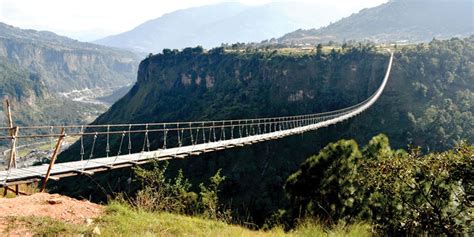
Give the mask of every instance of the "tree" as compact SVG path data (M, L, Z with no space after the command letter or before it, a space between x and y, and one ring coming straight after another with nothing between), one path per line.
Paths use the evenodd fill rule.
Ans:
M316 48L316 54L317 56L321 56L323 52L322 50L323 48L322 44L318 44Z
M152 162L152 169L148 170L138 167L134 168L134 170L138 180L142 183L143 188L137 193L136 197L131 203L135 206L150 211L162 211L191 214L196 212L197 202L197 194L190 191L191 185L188 180L184 178L182 171L179 171L177 176L173 179L167 179L165 173L168 166L167 162L160 163L157 161Z
M218 48L214 48L209 51L209 54L214 55L221 55L225 53L225 51L224 47L216 47Z
M163 54L163 55L167 56L165 55L171 55L172 54L172 50L167 48L165 48L165 50L164 48L162 52Z
M301 165L299 170L288 178L285 185L285 189L292 205L297 210L293 210L294 214L298 216L317 216L326 220L333 221L341 219L350 219L359 212L361 196L355 179L357 172L357 165L362 156L357 144L354 140L341 140L335 143L331 143L321 150L318 155L310 157Z
M411 153L380 154L380 158L367 162L364 166L363 175L360 179L363 185L379 193L378 198L388 200L397 204L385 209L381 216L386 216L390 217L379 222L385 228L394 231L412 234L430 233L436 235L462 235L473 231L473 197L474 157L474 146L469 146L465 143L458 146L455 150L439 153L433 153L421 157L419 149L413 149Z

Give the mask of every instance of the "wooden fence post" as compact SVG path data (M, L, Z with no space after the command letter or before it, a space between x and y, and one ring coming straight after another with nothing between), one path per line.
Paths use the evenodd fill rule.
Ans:
M16 150L17 138L19 130L19 127L14 127L12 118L11 107L10 103L8 99L5 99L4 109L6 116L7 126L9 129L9 136L11 136L11 145L10 154L8 162L8 169L15 168L16 168L17 164L16 159ZM15 184L15 192L18 196L19 190L19 186ZM8 192L8 188L5 188L4 193L5 196Z
M58 139L55 149L52 155L48 169L41 188L40 192L44 192L45 188L46 188L46 184L50 176L51 171L56 159L61 147L63 139L65 136L65 130L63 127L61 130L61 134Z

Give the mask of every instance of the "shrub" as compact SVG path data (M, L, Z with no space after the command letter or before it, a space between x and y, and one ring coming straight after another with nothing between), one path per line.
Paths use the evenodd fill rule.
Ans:
M224 213L220 211L218 194L220 185L224 179L226 178L220 175L221 170L219 169L215 175L210 178L210 183L207 188L202 182L200 185L200 203L203 210L203 214L207 217L211 219L224 219Z
M177 176L173 179L167 179L165 175L168 164L169 163L154 161L151 169L146 169L138 167L133 169L138 178L142 183L142 188L130 203L135 207L149 211L161 211L191 215L202 214L206 217L212 219L222 219L227 220L230 215L227 211L223 211L219 204L218 194L220 185L226 177L220 175L220 169L215 175L211 177L208 187L202 183L199 185L200 191L199 195L191 190L191 185L188 180L184 178L183 172L180 170Z
M138 167L134 169L135 173L142 184L143 189L138 192L135 199L132 202L133 206L141 208L151 211L164 211L185 214L193 214L196 210L198 203L197 194L191 191L190 192L191 185L188 180L184 178L182 171L179 171L178 176L173 179L167 179L165 175L168 163L155 161L152 165L152 169L148 170Z
M379 159L366 162L363 168L364 177L360 177L361 183L371 190L375 190L379 194L377 199L391 200L395 209L387 209L379 214L390 218L376 220L383 228L415 234L424 232L438 235L442 234L449 235L467 233L472 232L474 195L472 191L474 171L474 146L469 146L461 143L456 149L440 153L433 153L423 156L419 153L419 149L414 149L409 153L399 153L389 156L383 156Z
M370 221L380 230L389 233L415 235L423 234L446 235L461 235L473 232L474 200L473 186L474 168L474 146L462 143L456 149L440 153L421 155L420 148L413 148L410 153L400 150L391 150L386 135L377 135L360 152L354 140L343 140L328 145L317 155L309 158L302 164L299 170L288 178L285 188L292 206L287 211L292 217L305 218L315 217L329 223L337 223L341 221Z

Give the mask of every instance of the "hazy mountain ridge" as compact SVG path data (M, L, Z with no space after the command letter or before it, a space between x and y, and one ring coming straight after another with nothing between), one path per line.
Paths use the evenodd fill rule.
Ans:
M55 34L51 32L30 30L25 30L0 23L0 57L5 57L12 63L41 74L47 87L53 89L58 92L79 89L125 85L134 81L138 62L138 58L135 54L125 51L92 44L88 43L84 43L61 36Z
M441 39L445 39L453 37L463 37L474 34L473 7L473 0L393 0L389 2L373 8L364 9L357 13L342 19L328 26L319 29L299 30L285 35L279 39L279 43L307 43L312 44L331 41L357 40L358 41L368 40L379 43L392 42L428 42L434 38Z
M61 92L80 91L89 88L98 90L112 88L118 89L135 81L139 58L133 53L88 43L84 43L46 31L26 30L0 23L0 99L7 97L11 100L15 123L22 125L44 124L87 123L106 110L106 106L102 104L93 104L73 101L63 96ZM4 115L0 114L0 122L4 121ZM102 96L98 92L96 96ZM4 110L2 105L0 111Z
M98 40L94 42L99 44L149 53L158 53L164 48L182 48L200 45L206 48L218 47L222 43L251 42L257 42L271 38L278 37L292 30L314 26L322 26L336 20L345 15L344 10L335 9L329 4L324 5L311 3L274 3L258 6L247 6L237 3L223 3L214 5L185 9L166 14L159 18L148 21L127 32Z

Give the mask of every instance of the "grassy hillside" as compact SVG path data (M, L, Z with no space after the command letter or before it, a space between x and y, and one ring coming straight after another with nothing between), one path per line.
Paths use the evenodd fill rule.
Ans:
M256 231L218 221L167 213L151 213L132 209L125 205L115 203L107 206L107 214L97 220L91 226L65 223L48 218L29 217L23 218L9 218L9 226L19 225L20 224L36 235L45 236L70 236L83 234L88 235L100 232L100 236L200 236L204 237L213 236L237 236L242 237L246 236L250 237L257 236L261 237L268 236L294 237L305 236L371 236L370 226L362 224L358 224L347 226L339 225L331 229L326 229L317 224L308 222L301 225L297 230L287 233L280 229L271 230L266 232L262 231ZM14 228L8 228L7 233L14 231Z

